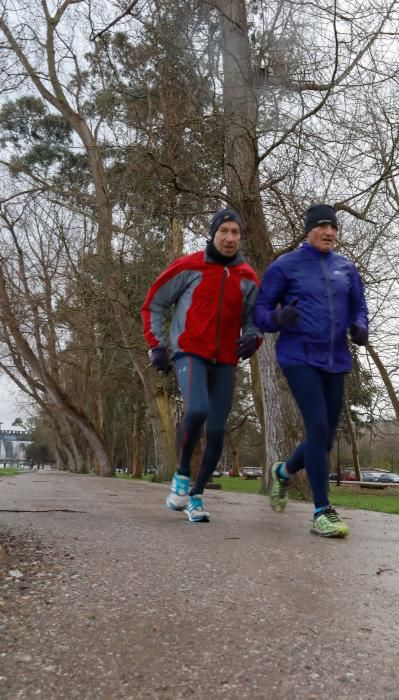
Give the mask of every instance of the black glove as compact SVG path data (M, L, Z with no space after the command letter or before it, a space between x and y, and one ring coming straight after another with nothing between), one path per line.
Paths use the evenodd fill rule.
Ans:
M240 359L245 360L249 359L252 355L256 352L258 343L257 342L257 336L243 336L237 340L237 355Z
M359 346L363 346L367 345L368 339L368 331L364 328L353 323L350 327L350 333L351 339L355 344Z
M274 311L272 315L273 319L278 326L283 327L289 328L294 327L297 323L300 315L298 310L295 308L298 301L298 299L293 299L288 305Z
M151 354L150 356L153 367L158 371L162 372L167 373L171 370L171 366L169 360L166 348L161 346L151 350Z

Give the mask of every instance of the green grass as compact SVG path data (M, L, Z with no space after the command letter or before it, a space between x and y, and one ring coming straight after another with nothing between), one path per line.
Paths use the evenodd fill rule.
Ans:
M136 480L132 478L131 474L118 472L114 474L115 479L116 478L123 479L127 479L132 481ZM151 481L152 475L146 475L142 477L143 482L144 481Z
M213 482L217 484L222 484L222 491L233 491L247 493L252 493L259 494L261 486L261 479L244 479L240 477L214 477Z
M334 506L375 511L399 515L399 487L386 488L382 490L377 489L362 489L358 486L345 486L337 487L330 484L330 499ZM261 486L261 479L255 479L251 480L238 477L213 477L214 483L222 485L222 490L226 492L237 492L259 494ZM117 473L116 477L131 479L130 475ZM147 481L151 481L151 476L143 477Z
M342 487L330 486L330 499L333 504L338 507L344 507L382 512L399 515L399 487L387 488L383 490L363 490L359 487ZM260 479L252 480L248 480L240 478L221 477L212 479L217 483L222 483L222 491L235 491L259 494L261 483Z
M19 468L13 467L9 467L7 468L0 468L0 476L6 476L13 475L21 473L22 470Z
M223 491L237 491L247 493L252 493L259 494L261 483L261 479L256 479L250 480L239 477L214 477L213 482L217 484L221 483ZM117 472L114 476L117 478L133 480L130 474L122 473ZM143 480L148 481L152 481L152 475L143 476Z
M358 486L344 486L338 487L330 484L330 499L334 506L360 509L399 515L399 487L387 487L383 489L364 489L364 491ZM239 492L253 494L259 494L261 486L261 479L244 479L240 477L214 477L214 483L222 485L222 490L226 492ZM6 468L0 468L0 477L19 474L24 471L16 467L10 467ZM129 474L117 473L115 478L134 480ZM146 481L151 481L153 476L147 475L142 478Z
M334 506L340 507L341 506L350 508L368 510L393 514L399 514L399 488L396 487L384 489L384 492L367 490L365 493L359 493L361 487L340 487L332 486L330 489L330 499Z

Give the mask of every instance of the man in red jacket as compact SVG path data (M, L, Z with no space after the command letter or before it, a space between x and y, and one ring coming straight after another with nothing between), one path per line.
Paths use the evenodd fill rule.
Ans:
M212 219L209 234L210 238L204 251L181 257L175 261L158 277L149 290L142 308L145 339L150 348L151 361L155 369L167 373L171 369L164 329L169 309L173 307L169 341L178 383L184 400L185 410L179 432L179 464L172 481L171 492L167 499L167 505L171 510L184 511L191 522L209 521L209 513L204 510L202 497L205 485L215 469L222 452L225 428L232 401L236 366L239 359L246 360L255 353L261 342L259 334L252 321L252 311L259 283L255 272L243 259L239 251L242 225L239 215L233 209L221 209ZM206 443L198 476L195 482L191 482L191 457L206 420Z

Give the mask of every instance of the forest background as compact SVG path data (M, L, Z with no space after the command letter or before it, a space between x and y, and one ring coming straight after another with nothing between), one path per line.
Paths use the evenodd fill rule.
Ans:
M203 248L211 215L222 205L235 206L245 222L243 251L260 276L274 258L296 247L303 238L303 212L312 202L327 201L337 207L340 224L338 251L352 259L364 278L370 313L370 339L365 351L353 347L354 371L348 379L342 427L350 460L357 471L374 459L398 469L396 437L384 442L383 456L373 458L365 442L359 453L360 435L396 434L399 422L398 373L399 312L398 173L399 119L398 2L382 0L322 1L269 0L161 1L45 0L0 1L0 65L2 77L0 106L1 172L0 197L0 369L24 395L30 412L29 428L37 447L47 452L60 468L111 476L121 464L139 478L149 464L157 465L157 478L170 478L176 459L176 429L182 408L173 376L163 377L153 372L143 340L139 310L149 285L166 264L183 253ZM286 455L303 430L274 358L274 338L268 335L255 359L241 365L222 461L224 466L265 465Z

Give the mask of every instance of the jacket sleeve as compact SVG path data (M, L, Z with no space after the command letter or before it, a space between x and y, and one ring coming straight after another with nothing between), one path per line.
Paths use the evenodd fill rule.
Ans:
M256 326L263 332L276 332L280 330L273 318L273 312L279 303L283 300L288 284L287 279L278 261L276 261L268 267L263 276L255 304L253 314L253 320Z
M262 342L262 339L260 335L259 330L255 325L253 321L253 310L258 291L259 281L254 272L254 279L246 281L246 289L244 289L244 299L241 330L242 330L242 336L258 336L258 340L257 347L259 348Z
M187 279L185 263L186 258L182 257L173 262L155 281L151 286L144 301L141 311L144 337L148 346L152 349L161 346L166 346L166 340L164 328L169 309L177 300L184 290L187 284Z
M350 325L354 324L368 331L368 309L365 297L363 280L354 265L352 268L350 296Z

